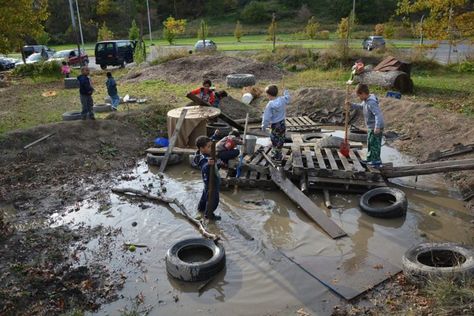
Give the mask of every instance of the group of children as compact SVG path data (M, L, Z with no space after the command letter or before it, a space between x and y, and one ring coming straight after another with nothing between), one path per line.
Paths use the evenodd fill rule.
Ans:
M92 95L95 89L93 87L91 79L89 77L90 72L89 68L86 66L81 68L81 75L78 76L80 99L82 107L81 115L83 120L86 120L88 116L91 120L95 120L93 109L93 100ZM118 94L117 86L116 82L111 73L112 72L107 72L106 76L107 78L105 85L106 85L108 94L111 99L111 107L113 111L116 111L118 106L120 102L120 98ZM66 74L66 78L68 78L70 74Z
M237 157L240 152L236 147L244 143L238 131L233 131L228 135L219 140L216 145L216 161L210 157L212 143L220 137L218 129L211 138L204 136L198 137L196 141L197 152L193 160L193 165L200 168L204 187L198 206L198 218L206 217L211 220L219 220L220 216L213 214L219 203L219 177L218 168L227 166L229 161ZM345 103L347 107L361 109L368 129L368 151L366 164L378 168L381 164L380 156L384 121L377 97L370 93L368 86L363 84L358 84L355 91L361 103ZM270 138L272 145L272 159L278 162L282 159L282 148L285 142L286 128L285 124L286 114L286 107L291 100L290 92L285 89L282 96L278 96L278 87L274 85L268 85L265 90L266 95L269 100L263 112L261 130L265 131L270 127ZM88 67L82 67L81 75L77 77L80 84L80 93L82 108L82 120L88 116L94 120L92 108L93 104L92 96L94 89L90 80ZM228 94L224 91L214 92L211 80L205 80L200 88L190 91L212 106L219 107L220 101ZM117 109L119 100L116 83L110 72L108 72L106 85L108 93L112 100L112 109ZM212 167L215 171L216 185L213 196L209 196L209 180Z

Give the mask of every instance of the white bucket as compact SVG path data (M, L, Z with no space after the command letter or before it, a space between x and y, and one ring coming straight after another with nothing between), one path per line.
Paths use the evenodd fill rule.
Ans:
M252 101L253 99L253 95L249 93L245 93L245 95L244 93L241 99L242 103L249 105Z
M257 137L252 135L246 135L244 153L247 154L252 154L256 151L255 150L257 139Z

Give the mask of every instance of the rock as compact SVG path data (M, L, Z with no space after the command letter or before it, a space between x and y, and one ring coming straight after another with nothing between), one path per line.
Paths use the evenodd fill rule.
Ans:
M136 227L137 226L137 222L132 222L131 226L132 224L132 227Z

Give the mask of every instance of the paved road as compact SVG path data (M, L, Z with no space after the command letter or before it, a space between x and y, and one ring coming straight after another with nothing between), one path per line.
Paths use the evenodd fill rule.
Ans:
M97 65L95 62L95 57L89 57L89 69L94 70L101 70L100 65ZM107 69L117 69L120 67L118 66L108 66ZM126 67L130 67L136 64L134 63L130 63L132 64L126 64Z
M474 55L474 49L469 45L465 42L464 42L452 47L454 48L451 52L450 61L452 63L456 63L460 61L464 61L468 55ZM433 58L437 61L442 64L448 64L449 47L449 43L444 42L439 45L437 49L428 52L428 56Z

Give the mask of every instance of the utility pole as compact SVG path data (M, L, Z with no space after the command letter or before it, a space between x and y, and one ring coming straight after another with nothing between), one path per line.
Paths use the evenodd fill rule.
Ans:
M276 15L274 12L272 15L272 36L273 44L273 48L272 52L275 52L276 40Z
M423 14L420 21L420 41L419 45L422 46L423 44L423 22L425 15Z
M453 10L451 5L449 11L448 30L449 47L447 61L448 66L450 63L451 53L453 41L452 40L452 16Z
M75 19L74 11L73 7L72 0L69 0L69 4L71 17L72 25L74 34L75 34L76 41L79 55L80 57L80 46L79 39L78 37L76 24ZM81 63L80 62L82 68L82 61Z
M84 47L84 41L83 37L81 21L79 8L78 4L78 0L75 0L77 13L78 19L79 28L81 41L82 46Z
M146 0L147 6L148 20L149 32L150 42L152 42L152 38L151 23L150 15L149 0Z

